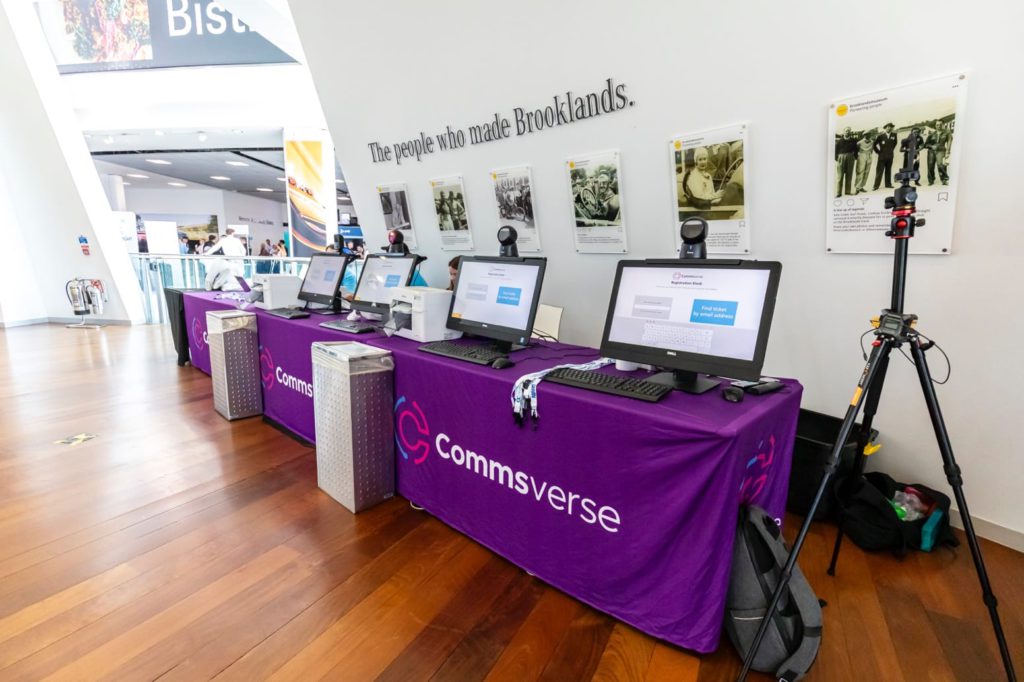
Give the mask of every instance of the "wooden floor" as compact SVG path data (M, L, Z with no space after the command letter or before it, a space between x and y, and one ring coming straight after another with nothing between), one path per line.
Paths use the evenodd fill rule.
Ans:
M176 367L167 328L114 328L92 332L43 326L0 331L0 680L66 679L187 680L325 679L446 680L731 680L739 663L728 641L713 655L697 656L656 641L563 595L398 498L355 517L316 489L314 452L255 419L228 423L213 412L210 379L195 369ZM814 528L800 562L820 597L827 600L823 648L808 680L997 680L1002 674L967 549L914 555L902 562L846 545L837 579L823 574L833 529ZM1024 667L1024 556L986 541L984 549L1018 667ZM76 445L55 445L61 437L90 432L98 437Z

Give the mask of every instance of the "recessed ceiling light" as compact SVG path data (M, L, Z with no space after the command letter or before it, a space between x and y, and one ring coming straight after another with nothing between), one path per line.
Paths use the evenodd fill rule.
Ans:
M233 131L232 132L236 134L242 134L244 131L240 129L233 129Z
M284 177L277 177L276 179L283 182L285 182L288 180Z
M202 131L198 133L198 141L203 142L207 141L208 137L206 133Z
M228 165L245 167L249 166L249 164L245 162L241 161L225 161Z
M172 162L166 160L160 159L146 159L146 162L158 165L172 165Z
M186 183L176 182L168 182L167 184L171 186L178 187L187 187Z
M155 130L154 133L157 136L163 136L164 134L165 133L161 130Z
M149 179L149 176L143 174L133 173L129 173L128 172L127 177L142 179Z
M125 181L121 183L123 184L121 185L126 186L130 186L132 183Z
M229 181L231 177L216 175L214 176L210 176L211 179L222 181Z
M346 181L338 179L340 180L336 180L336 183L339 184L345 184L345 182Z
M103 142L108 145L113 143L114 139L112 136L108 135L104 137Z
M264 192L273 192L274 190L267 188L259 187L255 189L257 190L255 191Z

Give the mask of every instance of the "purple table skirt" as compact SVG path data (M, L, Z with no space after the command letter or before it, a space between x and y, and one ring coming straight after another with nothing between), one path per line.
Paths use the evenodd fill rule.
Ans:
M652 635L697 652L713 651L719 642L739 505L759 504L782 522L802 387L790 380L782 391L736 403L724 402L716 390L697 397L677 392L654 404L541 382L538 420L520 427L512 420L511 388L518 376L558 364L585 362L599 355L591 349L548 343L512 354L517 366L502 371L420 352L418 342L374 334L354 335L319 328L320 319L287 321L258 312L267 416L313 441L312 403L299 382L311 382L310 343L319 340L355 340L390 350L395 359L397 491L435 516L557 588ZM186 313L205 304L229 307L209 294L187 294ZM205 329L205 319L189 333Z

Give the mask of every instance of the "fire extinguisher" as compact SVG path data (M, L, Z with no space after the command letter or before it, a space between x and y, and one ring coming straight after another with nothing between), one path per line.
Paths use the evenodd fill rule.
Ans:
M79 279L71 279L66 284L66 294L75 315L86 315L90 313L83 281Z
M65 287L66 295L76 316L83 316L91 314L102 314L104 307L104 303L108 298L102 280L98 279L73 278L66 283ZM66 326L70 328L100 328L101 325L92 324L86 325L84 317L80 323Z

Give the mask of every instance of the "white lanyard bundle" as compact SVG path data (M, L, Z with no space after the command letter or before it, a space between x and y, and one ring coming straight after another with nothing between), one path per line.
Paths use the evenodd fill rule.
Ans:
M540 371L521 376L516 382L512 390L511 399L514 415L517 424L522 425L527 413L536 421L538 417L538 400L537 385L542 381L544 376L557 369L568 368L584 370L595 370L614 362L614 360L607 358L600 358L591 362L579 364L563 364Z

